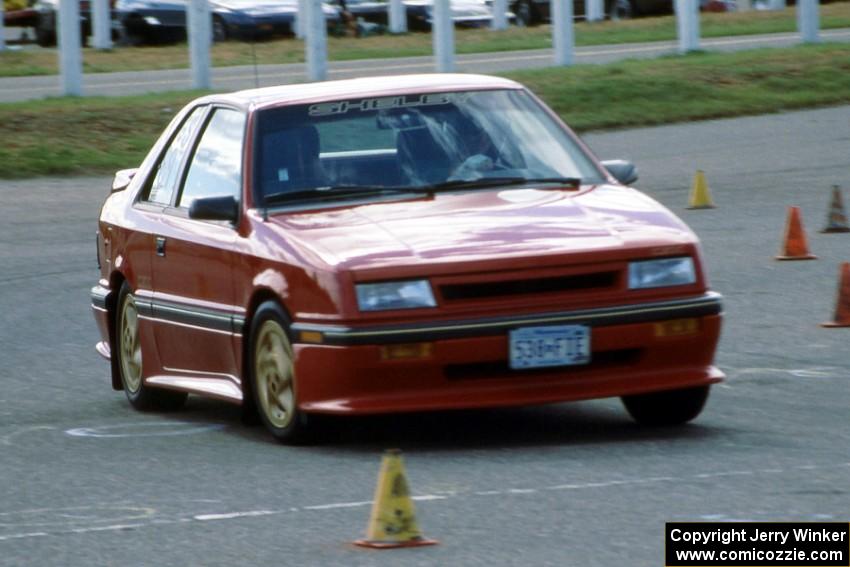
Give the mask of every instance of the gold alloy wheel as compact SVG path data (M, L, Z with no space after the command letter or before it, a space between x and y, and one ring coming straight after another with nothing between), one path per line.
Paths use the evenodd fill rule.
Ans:
M254 370L257 392L261 410L272 426L283 429L290 424L294 415L295 405L293 351L285 332L276 320L267 320L260 327L254 349Z
M139 337L138 310L133 295L126 293L121 308L121 317L119 329L120 335L121 368L125 386L129 392L134 393L140 391L142 380L142 355Z

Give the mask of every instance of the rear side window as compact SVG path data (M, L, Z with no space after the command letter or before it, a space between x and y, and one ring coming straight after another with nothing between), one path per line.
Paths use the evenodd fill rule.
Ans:
M193 110L178 131L167 148L157 168L156 173L145 200L162 205L169 205L177 187L182 163L189 149L199 122L204 114L204 108L200 107Z
M240 195L242 172L242 155L245 121L245 114L234 110L218 108L214 112L203 133L190 163L178 205L182 207L189 207L196 198L219 196L232 196L238 199Z

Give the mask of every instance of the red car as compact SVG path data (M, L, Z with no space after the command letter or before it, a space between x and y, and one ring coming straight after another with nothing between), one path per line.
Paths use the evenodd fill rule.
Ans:
M505 79L472 75L415 75L284 86L202 97L177 114L138 169L119 171L100 215L97 248L101 277L90 296L102 339L96 350L112 362L112 383L138 409L178 407L190 392L238 403L258 415L274 436L289 443L303 440L312 414L365 414L524 405L620 396L636 421L652 424L681 424L699 415L712 385L724 377L712 362L721 327L721 296L709 290L696 236L666 208L626 184L636 180L635 168L626 162L600 163L552 111L521 85Z

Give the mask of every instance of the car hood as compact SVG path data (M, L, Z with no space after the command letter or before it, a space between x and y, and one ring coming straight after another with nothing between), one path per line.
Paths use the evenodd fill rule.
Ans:
M431 274L455 271L459 265L471 262L510 263L514 268L526 263L532 266L563 264L565 254L578 261L610 259L632 255L640 248L689 244L695 242L695 236L679 219L654 200L635 190L617 186L600 186L579 192L564 190L511 189L498 191L486 190L438 194L433 197L370 204L341 209L295 213L280 213L270 217L270 223L283 239L294 243L319 268L361 272L390 268L413 273L419 271Z
M298 0L211 0L210 5L212 10L217 12L224 11L241 12L252 15L260 15L270 13L283 13L287 14L296 13L298 8ZM187 6L187 0L117 0L116 9L123 11L185 11ZM322 6L324 14L336 14L337 10L324 2ZM59 0L41 0L57 2Z
M252 15L277 14L293 14L298 12L298 0L212 0L210 3L213 8L219 10L228 10L234 12ZM337 10L328 4L322 3L323 13L336 13Z
M477 0L453 0L450 5L451 13L454 18L463 17L492 16L492 10L484 3ZM429 10L433 10L434 6L433 0L406 0L404 3L407 8L424 8Z
M138 12L142 13L155 12L178 12L185 12L187 5L187 0L117 0L115 6L118 11L123 12Z

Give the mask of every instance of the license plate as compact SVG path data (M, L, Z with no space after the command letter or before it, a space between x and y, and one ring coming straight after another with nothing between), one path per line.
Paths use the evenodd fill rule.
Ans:
M590 360L590 327L583 325L564 325L562 326L530 327L516 329L509 332L509 345L510 365L511 369L524 369L559 366L587 364Z

